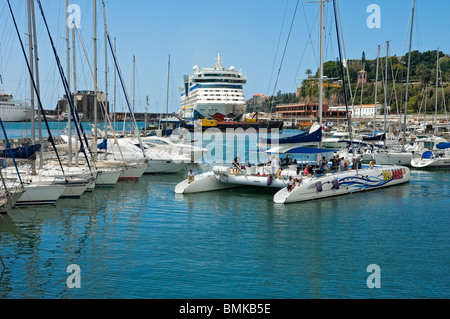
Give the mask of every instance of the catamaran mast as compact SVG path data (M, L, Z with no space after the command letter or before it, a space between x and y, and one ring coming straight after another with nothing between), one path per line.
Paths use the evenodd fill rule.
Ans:
M415 4L415 0L413 0L412 13L411 25L410 36L409 48L408 61L407 76L407 80L405 98L404 122L403 129L403 137L402 142L403 140L403 145L402 149L404 152L404 150L406 143L406 123L408 104L408 96L409 84L410 76L411 56L411 50L412 42L413 30L414 14Z

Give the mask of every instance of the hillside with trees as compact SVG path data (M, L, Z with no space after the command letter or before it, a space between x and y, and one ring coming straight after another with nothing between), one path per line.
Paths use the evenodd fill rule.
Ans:
M422 52L416 51L411 52L410 85L408 92L408 114L424 113L426 108L427 113L434 113L436 100L436 70L437 50ZM347 88L348 101L349 105L374 104L375 96L377 60L366 60L363 52L361 60L353 61L345 71L345 81L348 86L347 73L350 78L352 88L351 92ZM391 108L392 113L403 112L405 103L408 55L401 57L393 56L388 58L387 87L387 101ZM294 93L285 93L279 92L262 106L258 111L274 111L276 105L296 103L317 103L319 95L318 83L319 69L314 75L310 69L306 71L307 78L302 83L298 96ZM341 80L340 61L329 61L324 63L324 76L328 78L324 83L324 102L331 106L345 104L343 87L334 85ZM438 92L438 114L445 113L450 102L450 87L448 83L450 79L450 56L440 51L439 67L440 65ZM384 105L384 83L386 68L386 57L379 57L377 102ZM358 74L363 68L367 73L369 82L363 85L357 83Z

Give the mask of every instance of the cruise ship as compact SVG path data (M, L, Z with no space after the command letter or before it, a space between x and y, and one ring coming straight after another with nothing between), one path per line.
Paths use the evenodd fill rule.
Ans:
M22 122L27 121L30 117L30 107L27 102L21 101L13 101L13 94L0 93L0 116L3 122Z
M215 120L221 122L227 119L235 119L244 114L246 105L244 96L243 87L247 82L247 78L233 66L227 68L222 65L221 57L219 52L216 66L212 68L200 68L197 66L193 66L193 74L184 76L184 86L180 87L181 95L181 106L179 114L185 121L195 121L201 119Z

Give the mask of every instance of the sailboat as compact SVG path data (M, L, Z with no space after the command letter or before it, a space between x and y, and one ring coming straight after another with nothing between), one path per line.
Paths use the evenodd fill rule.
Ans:
M83 193L88 184L82 179L65 176L61 162L43 109L37 84L39 78L37 73L35 80L34 75L34 66L28 62L33 62L33 55L30 53L30 60L28 60L12 9L8 0L10 11L25 60L31 80L32 91L32 101L35 99L33 93L35 93L49 134L49 141L54 150L63 174L62 176L58 174L50 174L45 177L42 171L42 167L36 169L35 162L35 154L32 154L32 163L30 167L22 166L20 170L16 167L16 171L5 169L6 176L10 180L18 179L25 188L25 191L19 199L17 204L52 204L64 194L66 197L77 197ZM32 41L35 34L34 1L28 1L28 7L30 47L38 47ZM36 66L36 71L38 70L37 61L37 49L35 58ZM36 145L34 152L40 149L40 145ZM15 164L14 154L11 150L11 156ZM33 127L33 140L34 138L34 125ZM3 127L5 138L6 132ZM32 106L34 111L34 102ZM39 165L42 166L42 160ZM33 28L34 32L30 29Z
M144 174L154 174L177 173L185 169L187 164L191 163L191 158L183 154L172 153L170 149L165 149L145 141L143 137L140 142L138 138L133 137L133 138L119 138L116 144L108 142L105 151L109 155L118 157L121 156L126 161L139 163L145 160ZM145 159L142 155L143 151L145 154Z
M411 58L411 50L413 33L414 19L415 0L413 0L412 13L410 32L409 52L408 57L407 80L406 87L405 102L405 106L404 121L402 130L403 132L401 149L397 149L394 145L390 150L382 150L373 154L373 158L377 164L386 165L386 164L397 165L411 166L411 163L414 153L422 151L417 148L417 144L408 144L406 140L407 131L406 128L406 123L408 104L408 96L410 76Z
M68 171L84 171L89 170L91 176L95 178L95 184L90 178L87 190L91 190L96 186L115 186L125 168L107 163L102 163L102 161L98 161L97 154L97 147L96 143L97 135L94 131L94 152L91 151L91 146L88 141L77 110L74 104L74 99L69 87L68 80L65 75L59 62L59 57L54 49L54 54L58 64L61 78L65 89L68 103L78 138L73 141L71 137L71 126L69 126L69 137L67 138L68 162L64 163ZM84 161L78 159L78 147L76 146L75 159L75 163L72 162L73 150L71 146L75 142L76 145L78 140L81 146L80 150L84 155ZM97 99L94 97L94 104L95 124L97 124ZM74 59L74 90L76 87L76 79L75 56ZM72 35L73 39L73 44L75 44L75 33L76 29L74 27ZM94 41L96 41L96 23L94 23ZM94 21L96 18L96 3L94 3ZM94 78L96 89L98 91L97 83L97 79L95 74ZM87 155L86 150L87 148L92 157L90 160ZM48 34L54 48L53 41L47 27ZM41 12L45 23L45 17L41 7ZM96 53L96 42L94 46ZM70 72L69 66L68 71ZM60 149L65 147L60 147Z
M427 142L431 142L432 146L428 148L425 152L419 152L415 154L411 162L411 165L416 168L446 169L450 168L450 143L443 139L437 136L437 118L438 98L439 76L439 48L437 51L436 79L436 92L435 113L434 136L427 138L418 139L419 143L421 140L423 143Z

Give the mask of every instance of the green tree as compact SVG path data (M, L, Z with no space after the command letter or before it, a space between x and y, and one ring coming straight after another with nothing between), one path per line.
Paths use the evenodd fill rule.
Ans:
M432 76L432 71L423 64L422 64L418 66L416 70L416 74L420 79L420 80L424 86L426 86L430 83Z

